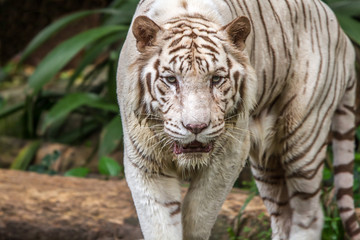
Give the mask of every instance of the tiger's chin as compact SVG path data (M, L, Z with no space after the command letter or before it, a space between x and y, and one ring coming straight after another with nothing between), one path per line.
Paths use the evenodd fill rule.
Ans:
M184 154L180 154L176 155L176 161L178 169L178 170L182 171L186 171L199 170L204 167L208 165L210 162L210 153L182 153Z

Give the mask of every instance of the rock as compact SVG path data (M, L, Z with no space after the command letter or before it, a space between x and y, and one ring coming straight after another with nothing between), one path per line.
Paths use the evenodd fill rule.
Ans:
M97 162L96 155L93 154L93 149L89 147L83 146L71 146L63 144L57 143L43 143L40 148L37 152L35 159L34 164L39 164L46 155L50 154L50 155L57 151L60 153L59 158L52 164L51 169L57 172L64 172L72 168L79 167L87 166L87 163L93 161ZM97 169L91 169L93 171Z

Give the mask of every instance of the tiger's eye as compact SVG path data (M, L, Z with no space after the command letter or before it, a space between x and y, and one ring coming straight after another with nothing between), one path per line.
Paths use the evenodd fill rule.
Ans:
M175 76L170 76L165 78L167 82L171 83L175 83L177 80Z
M212 83L214 83L215 84L220 82L222 78L220 76L216 75L215 74L212 78Z

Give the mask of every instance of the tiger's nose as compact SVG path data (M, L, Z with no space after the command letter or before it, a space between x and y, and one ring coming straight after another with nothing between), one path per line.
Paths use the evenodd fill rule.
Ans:
M184 127L187 129L191 132L195 134L197 134L201 132L206 128L208 127L208 124L204 123L200 123L202 124L188 124Z

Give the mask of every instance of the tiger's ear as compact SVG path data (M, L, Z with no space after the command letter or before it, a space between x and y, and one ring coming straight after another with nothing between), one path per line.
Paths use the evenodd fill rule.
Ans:
M245 46L245 41L249 34L251 30L251 27L250 22L248 18L244 16L240 16L242 17L238 17L231 22L222 28L227 32L227 33L230 39L241 51L244 50Z
M132 28L132 31L136 39L137 43L136 45L138 50L142 53L148 46L152 46L156 39L157 34L161 29L156 23L146 16L139 16L134 20Z

